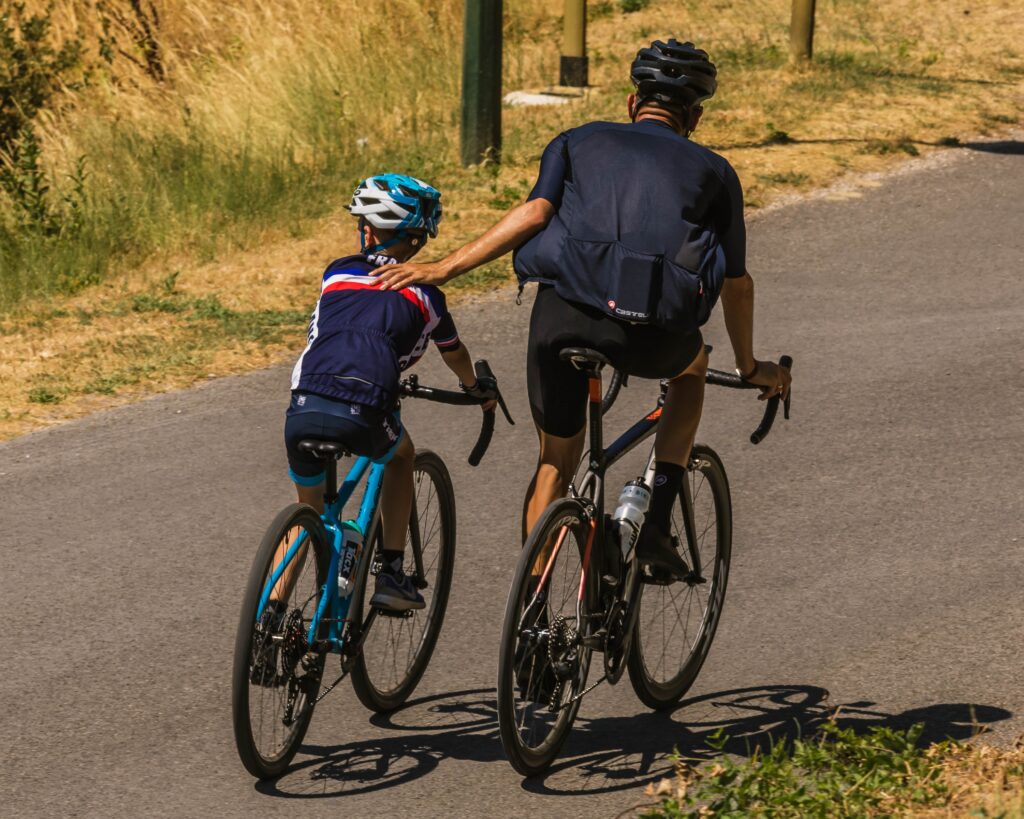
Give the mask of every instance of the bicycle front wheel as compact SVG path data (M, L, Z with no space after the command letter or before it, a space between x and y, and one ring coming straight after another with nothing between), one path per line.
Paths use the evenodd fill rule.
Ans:
M588 543L592 543L593 529L578 500L562 499L550 505L535 525L523 550L508 598L500 646L498 688L498 718L501 741L509 761L519 773L528 776L543 772L551 765L567 737L578 710L588 674L591 652L582 642L592 629L592 580L583 577Z
M232 684L233 727L238 752L245 769L260 779L278 776L288 767L306 733L313 711L324 666L324 655L311 650L307 637L328 572L330 551L319 515L310 506L294 504L282 510L266 532L251 569L236 638ZM277 580L271 585L276 568L283 567Z
M721 459L709 448L699 445L694 448L686 476L692 501L695 540L689 543L682 516L686 492L681 492L672 511L672 533L682 545L681 551L692 571L685 580L667 584L648 574L644 575L640 590L639 608L628 665L631 683L641 702L654 709L667 708L677 703L694 682L704 662L714 637L724 601L730 561L732 528L730 492Z
M377 613L351 673L354 689L361 702L370 709L379 712L391 711L403 704L416 688L427 667L443 623L454 568L456 523L454 492L448 470L440 457L428 449L416 452L414 471L414 497L406 543L404 571L420 589L426 604L424 609L394 614ZM378 525L373 541L375 559L384 546ZM373 593L366 587L375 573L367 573L360 599L367 602Z

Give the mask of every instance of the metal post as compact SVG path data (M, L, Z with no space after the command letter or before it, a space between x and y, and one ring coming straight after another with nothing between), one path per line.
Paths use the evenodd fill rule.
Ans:
M565 0L564 12L563 46L560 62L560 75L559 84L563 86L586 87L588 83L588 58L586 52L586 0Z
M815 10L815 0L792 0L792 7L790 41L791 62L797 63L809 61L812 57Z
M501 147L502 26L502 0L466 0L465 9L462 104L461 158L464 165L476 164L486 159L499 160Z

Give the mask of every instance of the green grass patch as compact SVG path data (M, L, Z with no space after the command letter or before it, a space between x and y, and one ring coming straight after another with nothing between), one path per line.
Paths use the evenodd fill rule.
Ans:
M903 53L888 55L856 51L829 50L815 54L813 63L795 76L789 85L789 92L821 101L837 100L853 91L868 93L889 93L900 87L924 95L950 94L955 86L954 81L931 76L909 61Z
M810 177L806 174L795 172L777 172L768 174L757 174L757 179L765 184L771 184L797 186L804 185L810 181Z
M785 65L788 58L782 48L777 44L752 41L748 41L732 47L721 47L716 50L714 56L715 62L720 72L730 69L738 70L767 69L776 69Z
M680 759L680 776L676 792L663 798L659 805L642 815L651 819L693 817L771 817L779 819L815 817L852 817L895 814L910 809L944 805L950 797L950 788L937 761L956 744L951 742L925 748L921 746L922 724L903 731L877 726L860 735L852 728L841 728L830 721L812 738L778 742L762 753L755 751L749 759L737 760L725 755L694 769ZM722 750L728 739L721 731L712 739L712 747Z
M59 404L68 396L68 392L65 388L47 386L31 388L28 393L28 399L31 403L44 404Z
M895 154L902 153L911 156L919 156L919 150L910 138L905 137L893 140L884 140L880 139L868 140L861 150L864 153L871 153L880 155Z
M266 310L238 311L225 306L216 295L190 298L180 294L163 295L147 294L136 294L131 298L130 307L133 312L155 312L173 314L183 314L185 319L193 325L194 332L205 334L213 333L245 340L262 340L273 342L281 340L285 331L299 331L308 323L308 314L298 310ZM116 307L110 313L116 313Z

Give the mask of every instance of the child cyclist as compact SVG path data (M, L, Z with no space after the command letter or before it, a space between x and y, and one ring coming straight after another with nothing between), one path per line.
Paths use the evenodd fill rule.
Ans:
M360 183L348 208L358 219L362 253L331 261L323 276L321 294L310 320L307 345L293 369L291 402L286 414L285 439L290 473L300 500L323 512L324 472L322 462L297 447L303 437L336 440L353 453L386 463L380 501L383 535L383 567L378 575L371 605L393 611L424 608L423 598L403 571L405 541L413 494L414 446L397 413L400 373L421 358L431 338L465 391L477 395L478 387L469 352L460 340L442 292L433 286L414 286L395 291L380 291L377 278L381 266L410 260L437 232L442 213L440 192L418 180L398 173L369 177ZM493 409L494 401L482 405L485 410Z

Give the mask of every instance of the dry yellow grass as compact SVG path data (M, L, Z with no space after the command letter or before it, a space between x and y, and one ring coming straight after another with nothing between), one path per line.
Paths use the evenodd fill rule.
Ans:
M691 38L710 51L720 68L720 93L710 103L697 138L726 155L736 166L753 207L977 135L998 132L1020 121L1024 56L1024 19L1017 0L851 2L820 4L814 65L797 71L784 59L789 0L657 1L641 12L623 16L611 2L591 2L589 37L593 86L580 101L562 107L505 109L505 163L499 168L461 169L456 160L462 0L327 0L314 4L297 0L186 1L161 3L161 44L170 79L159 85L126 59L117 61L111 78L80 93L74 104L46 117L43 126L48 161L59 169L83 153L92 158L92 172L112 185L145 184L148 159L139 154L102 155L103 147L128 132L154 141L196 132L225 152L252 151L257 158L288 146L291 161L315 169L319 152L336 143L363 172L380 171L395 154L412 157L444 191L448 217L434 251L441 253L477 232L526 193L545 143L560 130L593 118L623 119L628 61L638 46L659 35ZM322 263L352 247L346 215L301 219L288 212L222 238L210 227L165 224L151 237L152 248L88 291L24 304L0 320L0 439L111 403L280 360L302 345L301 322L261 336L233 323L234 332L220 332L217 318L199 318L182 304L211 295L235 312L308 310ZM506 87L543 87L557 76L560 3L514 0L506 3ZM88 29L97 20L86 0L64 0L57 4L60 30ZM166 276L175 271L176 312L136 309L138 296L160 296ZM337 214L352 181L342 177L323 209ZM489 286L508 271L499 263L476 286Z
M920 810L907 814L915 819L939 819L943 817L989 817L1003 819L1021 819L1024 815L1024 747L1019 744L1010 749L994 747L977 743L946 747L939 762L944 783L948 788L949 796L945 805L927 810Z

